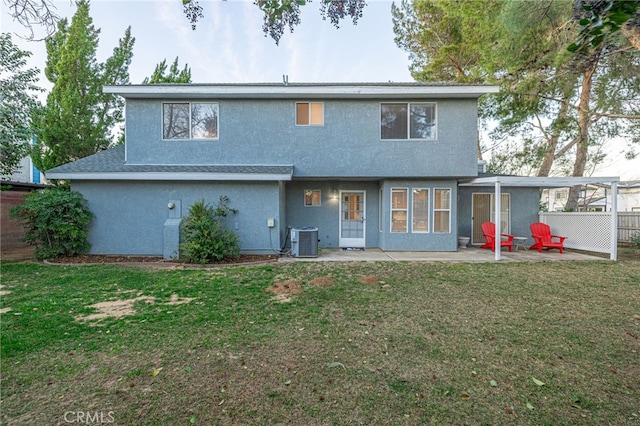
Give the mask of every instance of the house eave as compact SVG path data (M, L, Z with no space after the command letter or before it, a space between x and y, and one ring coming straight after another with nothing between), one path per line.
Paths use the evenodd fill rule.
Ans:
M569 187L578 185L595 184L609 184L620 181L620 177L538 177L516 176L492 176L490 177L485 177L469 179L462 179L459 183L460 186L492 186L499 182L502 185L516 187L536 187L541 188L564 187Z
M125 98L192 99L285 99L289 98L322 99L352 99L356 98L365 99L396 99L419 98L470 98L474 99L486 94L497 93L500 89L496 86L480 85L466 85L446 84L387 83L383 84L264 84L246 85L224 84L171 84L103 86L104 93L110 93L119 95Z
M81 172L55 173L46 174L47 179L74 180L98 180L121 181L291 181L292 175L287 173L281 174L220 173L166 172L146 172L142 173L130 172Z

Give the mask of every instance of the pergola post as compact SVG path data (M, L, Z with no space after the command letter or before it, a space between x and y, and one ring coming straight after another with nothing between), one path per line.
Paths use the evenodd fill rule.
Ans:
M495 192L494 196L495 210L495 239L494 243L495 247L495 260L499 261L501 257L501 193L501 185L499 179L496 179L495 184Z
M617 182L612 180L611 184L611 216L611 245L610 260L617 260L618 224L618 218L617 187Z

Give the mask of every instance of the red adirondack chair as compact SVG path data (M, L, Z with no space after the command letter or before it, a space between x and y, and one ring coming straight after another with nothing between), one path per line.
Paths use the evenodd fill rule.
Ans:
M536 249L541 253L543 248L548 249L559 249L559 253L563 253L563 242L567 237L555 235L551 234L550 226L541 222L537 222L530 225L532 236L535 242L529 249Z
M493 251L495 251L495 234L496 230L494 222L486 222L482 223L481 227L486 243L480 247L483 248L489 248ZM500 248L504 247L508 247L509 252L513 251L512 250L513 244L513 240L514 236L512 235L501 233L500 236L508 239L501 239L500 244Z

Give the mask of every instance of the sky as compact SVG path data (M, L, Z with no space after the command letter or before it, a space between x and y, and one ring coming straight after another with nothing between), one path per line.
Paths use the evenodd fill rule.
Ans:
M97 59L102 62L108 58L129 25L135 39L133 59L129 70L131 83L138 84L146 77L151 75L156 65L164 59L170 64L178 56L181 69L187 63L191 69L193 83L280 83L287 74L289 82L411 82L409 54L395 45L391 12L392 0L369 0L356 26L348 19L343 21L338 29L320 16L320 0L316 0L302 7L301 23L291 33L286 29L278 45L262 31L262 13L252 0L200 0L204 15L194 31L183 13L181 0L91 0L90 11L94 25L101 30ZM13 33L12 41L23 50L33 52L27 66L44 69L46 58L44 43L24 40L30 33L10 18L6 4L1 0L0 31ZM640 179L640 159L625 161L619 152L622 148L612 144L609 158L594 174L600 176L620 176L622 180ZM57 14L70 20L76 10L70 0L54 1ZM52 87L42 73L39 85L48 90ZM44 37L44 31L37 28L36 37Z

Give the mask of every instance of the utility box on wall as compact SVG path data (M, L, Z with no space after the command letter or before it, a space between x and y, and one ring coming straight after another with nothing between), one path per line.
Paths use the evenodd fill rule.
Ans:
M314 227L304 227L302 228L293 228L291 231L291 256L296 257L317 257L318 251L318 229Z

